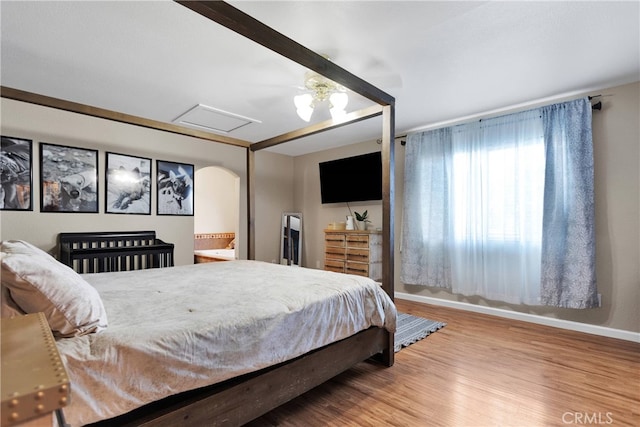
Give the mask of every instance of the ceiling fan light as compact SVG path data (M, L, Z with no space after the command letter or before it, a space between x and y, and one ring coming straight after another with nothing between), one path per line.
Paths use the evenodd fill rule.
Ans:
M300 109L307 108L312 108L312 106L313 98L311 94L307 93L303 94L294 96L294 103L296 107L296 108Z
M298 95L294 97L294 103L297 109L297 113L300 118L305 121L309 123L313 110L313 98L311 94L301 94L303 95Z
M341 92L336 92L330 95L330 105L331 103L330 111L331 115L334 120L342 117L346 115L345 108L348 102L348 97L347 93Z
M331 94L329 99L331 104L332 108L335 108L339 110L345 110L346 107L348 103L348 97L347 93L343 92L335 92Z
M309 107L302 109L297 109L297 113L300 118L306 122L310 122L311 116L313 112L313 108Z

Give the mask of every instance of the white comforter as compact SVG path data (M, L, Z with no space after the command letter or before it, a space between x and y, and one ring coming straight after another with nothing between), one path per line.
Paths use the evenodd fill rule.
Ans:
M101 333L59 340L57 344L70 376L72 391L72 403L63 411L73 427L119 415L163 397L217 382L290 359L373 326L395 331L396 311L391 300L374 281L362 277L253 261L230 261L130 272L90 274L82 276L99 291L108 314L109 327Z

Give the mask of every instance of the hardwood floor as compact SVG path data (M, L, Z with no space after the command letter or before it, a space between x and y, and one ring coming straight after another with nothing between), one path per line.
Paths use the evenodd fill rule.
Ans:
M399 311L447 322L447 327L396 353L395 366L387 368L375 363L364 362L324 384L254 421L247 426L567 426L594 425L640 426L640 344L453 309L396 299Z

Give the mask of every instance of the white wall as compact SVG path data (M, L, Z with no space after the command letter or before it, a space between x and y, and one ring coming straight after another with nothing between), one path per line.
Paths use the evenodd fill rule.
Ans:
M279 258L282 217L283 212L297 212L293 202L293 194L294 182L293 167L294 161L292 157L258 150L255 154L255 173L256 177L255 192L256 216L255 220L256 232L256 248L255 259L268 262L278 262ZM306 233L306 218L303 217L303 233ZM306 266L304 257L302 261Z
M596 265L598 286L603 304L601 308L585 310L562 309L505 304L476 297L465 297L442 290L406 285L400 282L400 244L403 196L404 149L399 143L395 144L396 175L395 202L396 209L395 226L395 291L416 295L456 301L602 326L640 333L640 124L640 83L633 83L583 95L607 94L612 96L603 97L603 110L594 112L593 124L595 175L596 242ZM345 204L321 205L320 200L318 162L380 150L374 141L349 146L295 158L295 201L305 215L305 255L313 262L310 266L320 268L323 264L323 230L330 221L343 220L348 211ZM381 226L381 203L361 205L352 204L352 210L369 209L375 227Z
M640 331L640 82L604 90L598 93L610 95L602 98L603 110L594 114L593 124L594 136L596 231L596 268L598 287L603 299L603 308L592 315L599 321L624 330Z
M239 228L239 187L240 177L231 171L218 167L204 167L195 172L194 186L196 203L194 203L194 234L236 232Z

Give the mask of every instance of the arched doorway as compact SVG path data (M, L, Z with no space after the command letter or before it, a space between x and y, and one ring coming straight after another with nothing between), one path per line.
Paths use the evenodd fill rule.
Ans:
M194 220L195 250L210 249L234 249L230 253L233 258L238 258L240 240L234 237L238 235L239 221L239 214L240 180L239 176L226 168L214 166L196 169L194 179Z

